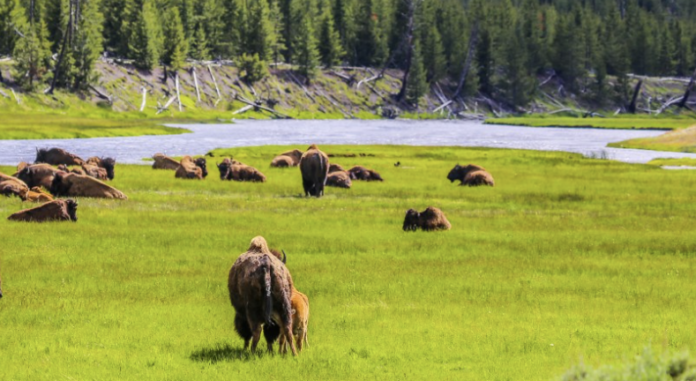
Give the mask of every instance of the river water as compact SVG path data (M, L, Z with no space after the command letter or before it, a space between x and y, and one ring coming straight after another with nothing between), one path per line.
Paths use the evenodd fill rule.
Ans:
M535 128L508 126L488 125L473 121L413 121L391 120L364 121L348 120L315 121L239 121L235 124L189 124L172 126L189 128L193 134L154 136L55 140L0 140L0 165L15 165L21 161L34 162L36 148L60 147L85 158L92 156L107 156L116 158L119 163L147 164L141 160L158 152L173 156L188 154L200 155L217 148L269 145L295 145L303 150L310 143L325 144L379 144L441 146L470 146L577 152L585 155L635 163L645 163L655 158L696 158L695 154L607 148L608 143L635 138L656 136L665 132L652 130L622 130L563 128Z

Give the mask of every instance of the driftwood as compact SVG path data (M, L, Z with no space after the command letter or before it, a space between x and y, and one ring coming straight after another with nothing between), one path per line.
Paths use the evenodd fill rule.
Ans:
M349 85L347 86L352 86L355 82L355 77L353 76L349 76L345 74L334 71L329 71L328 73L340 78L344 80Z
M236 115L241 114L252 109L257 106L250 105L247 105L236 111L232 113L232 115Z
M172 96L167 102L164 106L159 108L156 114L159 114L163 112L169 108L170 106L177 98L176 96Z
M179 112L182 112L182 105L180 95L179 85L179 81L178 72L175 76L176 95L176 97L178 101Z
M5 98L9 98L9 95L3 91L1 89L0 91L0 95L4 96Z
M101 91L95 87L91 85L89 85L89 88L93 91L101 98L110 101L108 102L112 102L112 97L105 93Z
M222 99L221 95L217 82L210 65L207 65L208 70L213 81L216 91L218 98L218 102Z
M674 105L681 103L683 100L683 96L678 96L680 97L674 97L669 100L666 102L657 110L656 114L660 114L663 112L668 108Z
M142 113L146 105L147 90L143 85L142 88L142 101L141 106L139 110Z
M291 119L293 118L285 114L279 112L270 108L266 107L262 105L257 102L253 102L244 98L240 96L236 96L235 99L250 106L269 112L283 119Z
M317 102L315 98L311 95L308 89L295 77L293 73L289 72L287 72L288 76L297 84L312 101L316 103Z
M553 79L556 75L555 70L550 76L539 84L538 87L539 88L543 87L544 85Z
M198 102L201 102L200 92L197 77L195 67L191 67L191 70L194 81L195 89L196 89L197 99Z

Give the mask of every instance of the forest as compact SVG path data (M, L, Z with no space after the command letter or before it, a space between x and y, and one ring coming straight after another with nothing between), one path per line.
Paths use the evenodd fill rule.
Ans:
M528 104L540 82L553 76L567 92L601 103L627 100L631 95L627 74L655 76L691 76L696 68L696 0L150 0L0 0L0 56L12 57L12 79L26 91L53 92L56 88L79 93L96 80L95 63L101 57L123 60L144 71L163 66L166 74L174 75L191 61L229 60L239 67L245 81L252 83L268 75L268 66L287 62L309 83L319 69L340 65L403 70L403 86L397 98L417 103L434 82L451 88L456 96L480 93L514 109Z

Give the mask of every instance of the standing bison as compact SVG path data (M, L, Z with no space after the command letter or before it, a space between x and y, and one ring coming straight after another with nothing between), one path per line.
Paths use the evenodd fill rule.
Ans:
M255 352L264 326L268 328L275 325L280 328L281 335L289 342L293 355L297 354L292 335L292 323L291 300L293 285L292 277L283 263L269 249L265 239L259 236L253 239L247 252L243 254L236 260L229 273L228 282L228 287L231 303L235 310L235 328L238 333L245 341L245 349L248 349L251 339L251 350ZM268 351L272 352L272 341L267 339Z
M305 343L308 347L308 331L309 309L309 304L308 297L293 287L291 301L293 325L293 335L296 340L296 344L298 352L301 352ZM281 352L285 352L287 343L285 337L281 337L279 342L280 350Z
M440 209L433 207L428 207L426 210L420 213L413 209L409 209L406 214L403 226L403 231L415 231L419 228L425 231L447 230L451 229L451 224Z
M326 184L329 167L329 158L325 153L319 150L317 146L313 144L308 149L302 156L299 164L302 176L305 196L310 196L321 197L324 192L324 188Z
M35 164L44 163L48 164L55 165L63 164L73 166L81 166L85 161L76 155L59 148L52 148L50 149L37 149L37 153L36 157Z
M105 170L106 172L106 176L109 180L113 180L115 177L115 170L116 160L112 158L106 158L92 157L87 160L88 164L96 165L96 166Z
M88 176L71 173L62 173L56 173L52 184L49 188L51 193L55 196L105 198L126 200L127 196L120 191L98 180Z
M462 181L460 185L477 186L485 185L490 186L495 186L493 176L482 167L472 164L465 166L460 166L458 163L449 173L447 177L452 183L457 180Z
M23 210L15 213L8 217L8 220L12 221L33 222L68 221L77 222L76 212L78 204L76 201L70 199L66 200L56 200L31 209Z

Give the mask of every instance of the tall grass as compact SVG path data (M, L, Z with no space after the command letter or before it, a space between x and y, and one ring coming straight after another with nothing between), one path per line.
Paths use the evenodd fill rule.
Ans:
M269 169L272 156L294 146L219 150L210 165L224 152L263 171L270 179L264 184L220 182L214 169L206 181L175 180L173 172L134 166L118 166L114 185L129 195L128 202L80 199L78 223L24 224L0 220L0 273L5 296L0 302L0 380L100 379L152 380L177 379L329 379L546 380L558 377L581 359L593 366L634 352L653 342L677 350L694 348L696 333L693 329L696 266L694 229L696 174L587 158L567 153L437 147L364 146L323 146L328 154L364 153L372 156L331 159L347 168L358 163L377 170L385 179L384 183L354 183L353 190L329 189L323 199L303 198L299 169ZM271 246L285 249L296 286L310 297L309 348L297 358L246 354L233 328L233 313L225 287L229 268L255 235L265 235ZM405 211L410 208L422 210L430 205L442 208L454 229L439 233L406 233L400 230ZM456 162L482 164L496 177L496 188L466 188L447 182L446 174ZM18 200L1 198L0 217L25 207Z
M669 130L685 128L696 125L696 118L692 115L664 117L640 116L626 116L602 118L591 118L552 116L535 115L526 117L492 118L486 120L486 124L492 124L513 125L535 127L565 127L588 128L627 129L660 129Z

